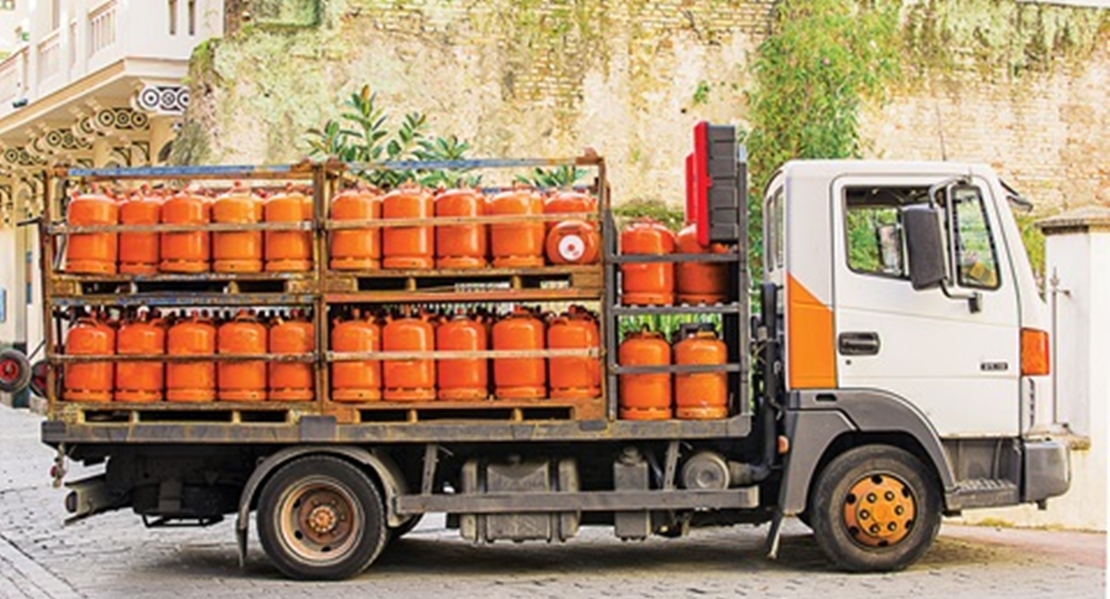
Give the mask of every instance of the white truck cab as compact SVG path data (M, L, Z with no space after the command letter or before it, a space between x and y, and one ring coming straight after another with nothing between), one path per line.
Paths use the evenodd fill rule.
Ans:
M1008 201L1015 196L987 166L957 163L830 160L789 162L772 178L764 198L765 279L782 290L784 384L787 398L786 431L794 446L787 460L781 505L786 514L800 514L820 532L821 520L847 518L847 531L862 549L859 556L830 556L851 568L866 562L867 548L889 547L903 540L866 517L879 509L922 512L923 502L939 501L944 512L1043 500L1066 492L1069 482L1067 452L1061 443L1032 437L1037 402L1049 401L1048 317ZM940 495L882 504L887 483L864 479L822 487L822 474L809 486L810 472L829 472L827 456L844 456L837 443L864 448L875 440L912 455L925 469L916 474L939 482ZM877 488L881 505L858 507ZM891 466L893 479L911 476ZM892 456L870 455L878 464Z

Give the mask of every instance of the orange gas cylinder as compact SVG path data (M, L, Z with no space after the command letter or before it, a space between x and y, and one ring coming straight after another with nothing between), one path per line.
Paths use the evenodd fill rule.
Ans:
M268 369L268 398L272 401L306 401L314 398L314 373L312 364L303 362L275 362L270 363ZM313 352L315 347L314 325L297 313L289 320L276 319L268 332L269 353L274 354L304 354Z
M676 417L682 419L720 419L728 416L728 385L727 372L675 374L675 393ZM727 363L727 347L717 336L712 325L706 325L688 333L674 347L675 365L718 365Z
M168 362L166 366L166 400L173 402L206 402L216 400L216 364L209 358L216 353L216 328L207 320L193 314L189 319L180 321L169 328L166 340L167 354L172 355L210 357L207 359L185 362Z
M402 401L435 400L435 370L434 361L430 359L383 360L383 376L384 396L385 400ZM435 333L433 327L425 318L406 315L400 318L393 319L384 326L382 336L383 352L419 352L434 351Z
M551 389L550 397L560 399L575 399L594 398L600 396L600 362L598 357L553 357L548 360L549 377ZM596 321L590 314L572 307L568 313L553 320L547 332L547 349L552 350L563 349L596 350L599 346L599 335Z
M330 268L337 270L363 270L380 268L381 250L380 234L381 228L364 228L336 230L330 234ZM332 201L330 207L330 218L334 221L379 219L381 215L381 198L374 192L368 189L349 189L336 196Z
M156 402L162 400L165 368L164 362L134 361L120 361L116 367L115 399L119 401L136 402ZM117 337L117 355L163 355L165 351L165 329L162 320L145 316L125 322L120 326Z
M672 305L674 301L674 263L631 263L621 265L622 277L622 303L626 305ZM625 255L665 255L673 253L675 242L673 233L662 224L648 218L631 224L621 232L620 243L621 253Z
M90 362L84 363L67 364L64 368L64 399L69 401L100 402L111 400L114 380L114 365L110 362ZM114 355L116 334L115 329L101 319L90 317L79 318L67 334L64 349L66 354L75 356L90 355Z
M597 203L595 199L587 194L575 191L560 191L547 198L544 203L544 214L566 214L568 219L575 219L574 214L597 213ZM549 232L559 221L546 221L546 228Z
M528 267L542 267L544 263L545 226L541 221L504 224L495 224L490 226L490 243L494 266L511 268ZM488 203L487 210L490 215L501 216L517 215L522 216L543 215L544 205L542 197L531 189L522 188L497 194Z
M434 267L433 250L434 242L432 226L404 226L400 227L384 227L382 234L383 267L393 269L430 269ZM386 195L382 200L382 219L430 219L434 213L432 196L420 187L412 185L405 185Z
M209 271L210 265L210 233L203 231L192 231L188 232L165 232L160 235L161 272L196 273ZM168 198L163 204L161 211L161 223L173 225L207 225L210 221L211 205L208 199L202 196L184 192Z
M715 304L723 302L727 298L728 282L727 263L712 263L680 262L675 265L675 283L678 302L689 304ZM696 225L691 224L681 230L677 236L677 253L684 254L727 253L727 248L720 244L715 244L709 248L703 247L698 243Z
M453 226L440 225L436 229L436 268L484 268L487 264L486 253L487 249L486 236L486 226L481 224L469 224ZM452 189L439 194L435 199L435 217L472 217L483 216L485 212L485 200L480 193L467 189Z
M292 272L302 272L310 270L312 263L312 232L308 230L301 231L266 231L264 235L265 263L265 271ZM302 223L311 220L311 201L304 194L290 190L288 192L276 195L266 200L264 206L264 219L266 223ZM308 212L306 216L306 205Z
M66 263L65 270L72 273L113 274L117 272L118 233L87 233L69 235L66 244ZM116 200L105 195L97 193L74 196L68 204L67 224L71 226L110 226L119 224L119 206Z
M489 396L488 383L488 360L479 358L473 359L442 359L437 361L438 398L442 400L460 400L485 399ZM439 325L436 329L436 351L483 351L487 349L487 330L485 324L460 313L453 318Z
M548 262L552 264L594 264L598 262L599 256L600 237L594 224L581 220L567 220L557 224L548 233L545 246Z
M621 419L638 420L656 420L669 419L672 415L671 403L672 399L671 378L670 373L653 373L651 374L621 374L619 394L620 415ZM629 334L619 348L619 362L621 366L663 366L671 364L671 348L662 335L645 329L640 332Z
M261 231L244 231L214 232L212 240L213 271L218 272L261 272L263 267L263 236ZM261 198L251 193L249 188L236 183L231 190L217 198L212 206L212 222L218 224L256 224L263 219L263 206Z
M331 400L338 402L351 402L374 401L381 399L381 361L360 361L334 362L331 366ZM331 350L335 352L377 352L381 350L380 328L372 318L363 318L356 309L349 320L334 323L331 332Z
M218 399L224 401L260 401L266 399L267 377L267 365L265 361L220 361L217 367ZM268 345L266 327L257 321L245 311L241 311L233 320L223 323L217 330L217 350L219 354L264 354Z
M544 398L547 392L545 360L541 358L508 358L494 360L495 397L502 399ZM545 346L544 323L527 310L517 307L513 313L495 323L492 330L493 346L495 351L516 350L525 350L530 351L543 350Z
M125 232L119 234L119 269L120 273L141 274L157 274L160 257L158 233ZM145 189L142 195L133 196L127 201L121 204L119 209L120 225L157 225L161 218L162 199L158 196L148 195Z

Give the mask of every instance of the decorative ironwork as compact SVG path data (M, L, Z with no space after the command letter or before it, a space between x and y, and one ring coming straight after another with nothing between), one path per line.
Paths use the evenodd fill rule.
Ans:
M134 104L139 110L153 113L166 114L183 114L190 102L190 92L189 87L169 85L146 85L135 95Z

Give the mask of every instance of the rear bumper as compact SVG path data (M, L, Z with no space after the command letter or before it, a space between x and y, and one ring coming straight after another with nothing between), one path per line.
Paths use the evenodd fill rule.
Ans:
M1053 439L1027 440L1023 440L1023 476L1021 498L1023 502L1036 502L1062 495L1067 492L1070 486L1070 469L1069 450L1065 443Z

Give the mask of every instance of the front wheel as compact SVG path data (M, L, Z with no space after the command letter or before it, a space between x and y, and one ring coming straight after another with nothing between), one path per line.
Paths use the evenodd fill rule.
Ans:
M311 456L296 460L280 468L265 485L259 498L258 521L260 539L264 550L280 571L291 578L336 580L350 578L366 569L381 552L388 537L384 505L377 486L365 473L346 461L330 456Z
M899 448L883 445L868 445L849 450L833 459L820 474L810 499L807 513L818 544L824 553L837 567L854 572L871 572L899 570L914 562L927 550L939 531L941 504L939 491L931 474L915 456Z

